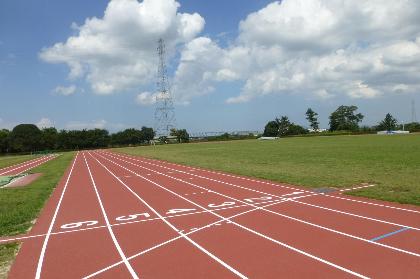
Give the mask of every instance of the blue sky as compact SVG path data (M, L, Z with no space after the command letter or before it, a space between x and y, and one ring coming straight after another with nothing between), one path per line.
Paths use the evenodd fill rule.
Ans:
M154 105L137 102L139 93L151 98L154 93L154 49L149 46L155 42L154 36L168 36L170 73L176 104L177 126L191 132L208 131L262 130L266 122L277 116L285 115L298 124L307 125L304 113L309 106L319 113L322 127L328 127L328 115L339 105L357 105L365 117L363 124L376 124L388 111L401 121L411 121L410 103L413 98L420 105L418 80L420 49L419 22L414 18L419 6L415 1L408 1L411 6L377 5L376 1L368 1L361 7L354 6L337 7L337 1L314 0L308 5L302 0L277 2L258 0L207 1L201 0L179 1L179 8L173 0L153 0L162 4L137 7L154 21L156 13L173 20L170 26L158 26L163 20L157 21L155 31L151 32L139 22L137 30L137 17L126 21L134 27L122 29L120 19L134 0L117 0L120 10L108 6L109 2L100 0L46 1L1 0L0 7L0 128L10 128L19 123L37 123L42 126L72 129L102 127L115 131L129 127L153 126ZM134 40L145 44L141 50L130 48L118 55L107 50L99 56L94 47L104 49L111 44L118 47ZM66 42L71 36L94 46L83 52ZM382 19L369 12L379 10L397 17L392 24L381 24ZM74 61L84 69L73 77L70 72ZM95 17L99 19L98 27L87 26L84 20ZM127 54L115 66L107 60ZM354 28L353 19L370 23ZM181 14L187 14L183 25L177 21ZM140 64L146 68L144 74L132 74L133 69L142 73ZM83 31L95 32L95 37L82 35ZM96 44L98 38L106 38L101 45ZM103 19L106 8L111 16ZM340 16L331 12L339 9ZM133 65L133 57L140 62ZM56 43L62 44L54 49ZM114 80L111 76L121 77Z

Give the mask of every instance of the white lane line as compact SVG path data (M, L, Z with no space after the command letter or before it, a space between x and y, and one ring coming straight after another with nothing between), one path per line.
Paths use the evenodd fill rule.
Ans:
M343 192L356 190L366 188L377 186L374 184L369 184L371 185L367 185L355 187L343 189L340 189L339 192Z
M181 173L190 175L196 177L219 183L242 189L253 192L275 197L281 197L278 195L269 193L257 190L242 186L223 181L202 176L196 174L188 173L188 172L170 168L163 166L146 162L141 161L136 159L130 158L136 161L150 165L158 167L175 171ZM301 191L296 191L293 193L314 193L314 192L303 190L299 190ZM129 159L125 156L121 156L113 153L112 155L114 155L117 157L121 157ZM111 156L110 153L106 153L110 156Z
M397 224L383 220L372 218L366 216L340 211L336 211L334 212L350 215L354 217L356 217L373 221L381 222L398 226L403 227L411 227L406 225L401 224ZM201 178L223 184L248 190L255 191L255 190L244 187L226 182L202 176L200 176L186 172L182 171L180 171L180 172L191 175L200 177ZM170 168L146 162L143 162L146 164L166 169L170 169ZM277 195L272 194L259 191L257 192L271 196L278 197ZM121 157L125 158L125 156L116 156L110 155L108 152L108 156L115 158ZM129 163L146 169L150 171L150 169L135 164L131 162ZM334 209L328 208L332 211L334 211ZM420 227L415 229L420 230ZM140 160L136 160L134 161L138 161L142 162ZM119 158L119 160L123 160L121 159ZM125 161L128 162L130 161Z
M87 153L94 159L105 169L115 178L128 190L135 196L145 205L152 211L164 222L171 228L181 236L192 244L204 253L223 266L230 271L236 275L241 278L248 278L238 271L207 250L203 247L187 236L183 233L178 231L176 227L166 219L157 211L152 207L142 198L112 172L103 164L92 155L93 154Z
M369 278L365 276L346 268L311 254L299 249L277 240L258 232L233 221L228 220L224 217L214 212L208 211L208 209L174 192L151 180L150 180L143 176L109 159L99 155L101 157L122 168L132 173L153 184L160 188L165 190L182 199L198 207L203 209L216 216L223 220L228 221L232 224L272 242L298 253L311 258L315 260L323 263L340 270L358 277L361 278ZM242 203L247 204L257 209L268 210L264 208L260 208L257 206L233 198L230 199L236 200ZM174 179L184 182L190 185L194 185L194 184L179 179L173 178ZM172 177L162 173L161 174L167 177L172 178ZM206 190L209 190L205 188L200 186L196 186ZM158 173L158 172L153 170L149 170ZM212 191L216 194L217 192ZM226 197L225 195L221 194Z
M20 174L41 164L50 160L54 156L50 156L46 157L38 158L37 160L33 160L30 162L26 162L28 163L19 166L15 168L5 171L1 173L0 174L1 175L6 174L15 170L19 169L28 165L30 165L36 163L40 161L44 161L40 163L25 169L17 174ZM49 160L44 160L47 159Z
M364 216L351 213L333 209L308 203L299 201L296 201L296 203L302 204L308 206L317 208L342 214L345 215L347 215L359 218L373 221L382 223L396 226L406 228L404 227L409 228L415 230L420 231L420 228L400 224L386 221L369 217Z
M57 205L52 219L47 233L45 238L43 244L39 258L38 262L37 267L35 278L38 279L40 278L43 263L48 242L51 235L52 230L59 210L65 193L76 162L79 154L79 152L78 151L74 160L68 176L65 183L64 187Z
M353 202L371 205L381 207L398 210L410 212L420 214L420 211L413 210L409 209L392 206L381 204L374 203L372 202L368 202L360 200L356 200L339 196L330 195L326 194L320 194L327 197L339 199Z
M126 266L132 277L136 279L140 278L138 276L131 265L127 259L118 242L112 229L107 215L105 210L101 199L95 182L90 169L89 165L87 161L84 153L83 152L83 157L89 173L91 181L97 197L102 213L106 223L107 228L109 232L115 246L121 258Z
M365 242L385 248L389 249L414 256L420 257L420 254L419 254L398 248L376 242L353 235L336 230L316 224L307 221L283 214L267 209L262 209L262 211L268 212L282 217L308 225L331 232L351 238ZM172 177L158 171L152 170L140 165L132 163L133 162L122 160L124 159L118 159L135 166L152 171L163 176L165 176L192 186L198 188L205 190L209 190L203 187L175 177ZM255 205L237 199L224 194L213 191L213 193L231 199L250 206L255 207ZM100 156L112 162L112 161L100 155ZM406 227L410 227L402 225L400 226ZM111 157L116 158L110 155L108 155ZM292 202L298 202L297 200ZM392 223L391 225L397 225Z
M250 178L238 176L230 174L222 173L214 171L186 166L178 164L142 157L143 160L155 162L163 164L171 165L179 167L184 169L188 169L191 171L197 170L201 171L220 175L239 179L254 182L273 186L283 188L294 189L292 190L306 191L301 189L300 189L283 185ZM369 205L383 207L392 209L397 210L405 211L420 214L420 211L409 209L393 206L384 205L371 202L367 202L353 199L340 197L326 194L319 194L328 197L334 198L341 199L354 202L367 204ZM120 153L118 153L121 156L128 158L145 163L148 163L141 160L136 159L136 156L132 156L127 154L124 155ZM112 153L107 151L102 153ZM113 151L112 154L118 154Z
M241 216L257 210L261 208L259 208L254 208L249 210L227 217L226 216L226 220L222 219L215 222L211 223L208 224L195 229L185 234L185 235L189 235L194 234L205 229L207 229L215 225L220 225L221 223L226 221L227 225L231 223L230 220L239 216ZM141 251L127 258L129 259L127 260L131 260L147 253L161 247L173 242L177 240L182 238L181 234L180 236L175 237L163 242L149 248ZM87 277L85 278L89 278L97 275L117 266L123 263L122 261L119 261L100 270L96 271L96 272L91 274ZM260 207L263 208L268 207L276 204L280 204L281 203L286 202L286 200L282 200L272 204L267 205Z
M0 243L5 243L35 238L47 236L46 232L45 234L30 235L26 236L10 238L0 239ZM85 231L93 230L97 229L106 228L106 225L102 225L100 226L94 226L86 228L70 230L56 232L52 232L51 235L57 235ZM161 220L158 216L157 218L150 218L142 220L131 221L111 224L111 227L125 225L133 224L152 221ZM177 217L199 214L208 213L207 211L196 211L194 212L185 213L181 214L177 214L164 217L163 218L169 219ZM279 200L271 200L263 202L255 203L253 205L266 205L262 207L272 206L273 205L278 204ZM238 208L245 207L249 206L245 204L240 205L232 206L220 208L209 210L212 211L220 211ZM294 199L303 198L307 196L301 196L293 198ZM288 201L286 199L281 200Z
M1 169L0 170L1 173L0 174L1 175L11 171L12 170L8 170L12 168L14 170L20 168L29 164L31 164L37 161L44 159L46 157L37 157L39 158L34 158L30 160L22 162L21 163L10 166L5 167Z

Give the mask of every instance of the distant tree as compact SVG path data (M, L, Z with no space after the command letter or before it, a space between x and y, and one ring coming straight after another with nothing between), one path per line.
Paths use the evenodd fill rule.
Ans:
M276 118L275 121L277 123L278 127L278 136L283 136L287 135L289 129L291 124L287 116L281 116L281 118Z
M278 136L278 125L276 121L269 121L266 125L264 129L264 131L263 136L268 137L274 137Z
M57 147L58 133L56 129L57 128L45 128L41 130L42 134L41 139L41 145L43 149L50 149L50 150L58 148Z
M408 123L403 126L405 126L404 129L409 131L412 132L420 132L420 123L418 122L410 122L412 123Z
M30 152L41 149L41 139L42 133L36 125L32 124L20 124L13 128L13 129L9 136L9 145L13 151L20 152Z
M171 129L170 134L171 136L175 136L176 137L178 142L180 143L185 142L189 142L189 135L186 129L182 129L178 130L174 128L175 129Z
M397 127L397 123L398 123L397 119L396 119L389 113L387 113L385 117L379 124L377 127L378 130L384 130L388 131L395 130Z
M311 128L315 131L318 131L319 129L319 124L317 116L319 115L310 108L308 108L305 114L306 114L306 119L307 119L309 123Z
M330 122L330 131L344 130L348 130L353 131L359 129L359 122L363 121L364 116L360 113L355 114L358 108L357 106L340 106L329 116Z
M296 135L307 134L308 132L308 130L301 126L293 123L291 123L287 132L287 135Z
M155 135L155 131L154 133L153 128L148 128L143 126L141 129L142 140L146 142L149 142L154 139Z
M0 153L4 153L8 152L8 138L10 133L9 130L5 129L1 129L0 132Z

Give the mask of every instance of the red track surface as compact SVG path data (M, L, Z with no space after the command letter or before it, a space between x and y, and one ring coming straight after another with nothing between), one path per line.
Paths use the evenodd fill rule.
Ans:
M28 236L21 238L23 245L9 274L10 278L76 278L84 277L117 278L282 278L342 278L353 277L370 278L420 278L420 208L347 197L340 194L319 194L289 186L177 165L165 162L105 152L80 152L76 157Z
M17 175L23 173L40 165L56 157L55 155L47 155L49 156L44 156L33 159L25 162L7 167L0 169L0 176L10 176Z

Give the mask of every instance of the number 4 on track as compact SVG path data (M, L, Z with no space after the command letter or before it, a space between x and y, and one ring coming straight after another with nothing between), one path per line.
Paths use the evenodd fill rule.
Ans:
M173 214L185 212L194 211L197 209L191 208L189 209L171 209L165 214Z

